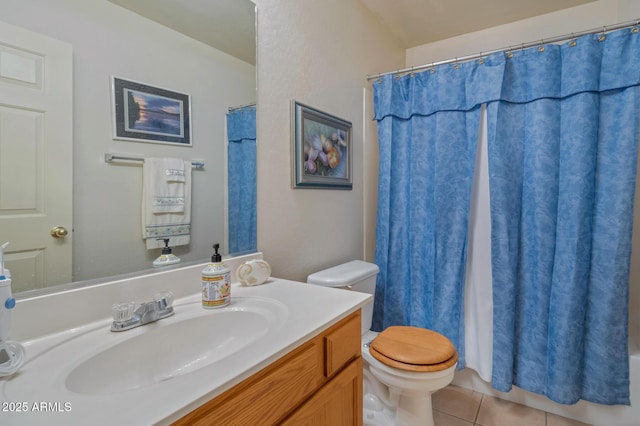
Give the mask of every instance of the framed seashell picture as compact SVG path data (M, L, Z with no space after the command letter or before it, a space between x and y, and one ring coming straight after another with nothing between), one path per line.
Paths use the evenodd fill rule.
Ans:
M292 116L292 157L293 161L292 174L292 188L346 189L352 189L352 150L351 135L352 123L293 100L291 104Z

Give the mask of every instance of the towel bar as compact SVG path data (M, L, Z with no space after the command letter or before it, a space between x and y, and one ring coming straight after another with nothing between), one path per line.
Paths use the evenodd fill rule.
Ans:
M105 163L111 163L118 160L133 161L144 163L144 158L135 156L125 155L120 155L108 153L105 153L104 158ZM192 161L192 166L196 169L204 169L205 164L204 161L197 161Z

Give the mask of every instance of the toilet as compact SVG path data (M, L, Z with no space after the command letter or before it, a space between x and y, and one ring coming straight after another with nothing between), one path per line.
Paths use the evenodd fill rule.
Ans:
M363 413L364 424L370 426L434 426L431 399L432 393L447 386L453 379L457 364L458 354L450 340L437 332L422 328L405 326L391 326L379 333L370 330L373 312L373 301L362 308L362 356L364 360ZM379 271L378 265L356 260L313 273L306 278L308 284L339 288L367 293L374 295L377 275Z

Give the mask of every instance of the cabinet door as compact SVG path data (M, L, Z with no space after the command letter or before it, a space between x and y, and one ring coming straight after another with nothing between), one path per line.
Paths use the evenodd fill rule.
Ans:
M332 426L336 425L347 426L353 425L358 426L363 425L362 414L362 358L359 357L323 387L312 397L282 423L283 425L300 426L306 425L321 426Z

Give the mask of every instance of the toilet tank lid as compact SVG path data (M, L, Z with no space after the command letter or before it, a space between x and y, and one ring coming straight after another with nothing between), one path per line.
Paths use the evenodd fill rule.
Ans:
M355 284L360 281L375 275L379 272L379 267L375 264L358 260L354 260L346 263L313 273L307 277L307 283L317 285L332 287L342 287Z

